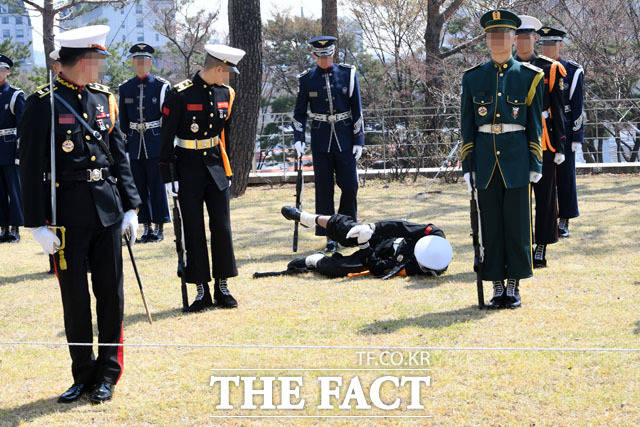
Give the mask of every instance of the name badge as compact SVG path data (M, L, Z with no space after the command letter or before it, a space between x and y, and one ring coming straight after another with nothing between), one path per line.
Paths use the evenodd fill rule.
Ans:
M187 110L190 111L202 111L203 109L203 105L201 104L187 104Z

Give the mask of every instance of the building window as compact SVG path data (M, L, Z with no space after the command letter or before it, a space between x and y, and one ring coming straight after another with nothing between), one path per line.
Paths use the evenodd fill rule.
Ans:
M136 6L136 13L138 14L142 14L143 10L143 7L141 3L138 3Z
M139 33L137 39L138 42L144 42L144 35L143 33Z
M23 18L21 16L17 16L15 19L16 25L21 25L23 22Z
M159 35L157 32L155 35L155 41L158 42L159 42Z
M10 31L8 29L4 29L6 30L3 30L2 35L3 33L3 38L6 39L10 38Z
M16 30L16 37L17 39L21 39L24 38L24 30L21 28L20 28Z
M144 26L143 20L138 18L136 27L139 28L143 28Z
M2 18L2 24L9 24L9 18L5 16L3 17Z
M4 4L2 5L0 5L0 13L8 13L8 5Z

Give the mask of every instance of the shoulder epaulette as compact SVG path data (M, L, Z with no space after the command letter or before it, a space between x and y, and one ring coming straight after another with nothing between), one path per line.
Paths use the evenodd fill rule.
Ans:
M97 83L91 83L87 85L88 88L101 92L109 94L111 94L110 90L108 86Z
M50 89L49 84L44 84L37 87L35 92L33 93L36 95L40 98L44 97L45 96L48 94Z
M572 60L568 60L567 62L573 66L577 68L582 68L582 66L576 62Z
M161 77L157 76L155 76L156 79L163 83L165 83L169 84L171 83L167 80Z
M474 70L478 68L482 65L484 64L480 63L478 64L477 64L465 70L464 70L463 74Z
M339 66L350 69L353 68L357 68L353 65L352 65L344 63L341 63L337 65L339 65Z
M524 62L523 61L522 66L533 71L537 73L543 73L543 70L540 68L533 65L529 63Z
M297 75L298 80L299 79L310 72L311 70L311 68L310 68L306 70Z
M543 55L542 55L537 56L541 59L542 59L550 63L552 63L556 62L556 61L548 57Z
M190 87L193 86L193 82L189 79L187 79L177 84L176 85L174 88L177 92L181 92Z

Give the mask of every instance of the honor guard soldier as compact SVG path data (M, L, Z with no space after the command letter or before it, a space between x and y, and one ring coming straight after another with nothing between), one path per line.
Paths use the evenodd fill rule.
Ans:
M163 241L163 224L170 221L169 209L167 196L158 165L161 147L161 128L162 106L170 86L169 82L157 76L150 74L153 58L154 48L147 44L134 44L129 50L136 76L119 86L119 96L120 125L127 138L126 147L133 175L142 203L139 213L139 220L144 226L144 232L138 241L143 243ZM152 231L151 223L156 225Z
M558 242L558 213L556 175L556 166L562 164L565 159L565 147L564 108L562 98L562 94L566 72L564 68L559 62L545 56L536 56L534 49L535 44L539 37L537 31L541 28L542 24L537 18L525 15L519 15L522 23L516 32L517 61L527 62L543 70L545 74L544 81L544 91L542 103L542 123L543 131L542 144L543 154L542 179L534 185L534 190L536 202L535 211L535 230L534 239L536 244L534 253L533 264L534 268L542 268L547 266L546 251L547 245Z
M335 213L334 200L334 179L341 191L340 203L338 213L357 219L357 193L358 187L357 160L361 157L364 144L364 129L359 85L355 67L350 65L333 63L336 37L320 36L306 42L312 47L312 55L318 65L298 75L299 86L293 118L295 148L299 157L303 154L305 149L305 131L307 118L311 118L311 148L313 159L316 213L320 215L331 215ZM327 237L326 251L331 252L337 250L337 243ZM326 229L316 226L316 236L326 236ZM306 113L309 106L310 113Z
M54 261L62 298L66 338L69 343L93 343L93 331L87 265L91 268L92 289L95 296L99 342L112 345L99 347L96 359L91 346L69 346L74 384L58 398L59 403L70 403L87 394L90 402L99 403L110 399L123 368L123 348L116 344L123 343L123 294L122 235L128 233L134 241L138 224L136 210L140 202L125 153L123 137L118 126L117 102L106 86L95 83L105 64L105 43L109 26L98 25L79 28L59 34L55 39L61 46L59 53L60 73L52 83L55 102L52 112L50 85L43 85L27 99L23 119L20 124L21 139L20 156L25 225L47 254L54 254ZM56 179L52 187L50 180L52 163ZM55 157L51 159L52 133ZM53 216L52 205L57 207Z
M0 242L18 243L20 239L19 226L23 226L23 219L20 190L20 184L18 164L18 139L19 135L17 127L23 113L25 98L23 91L9 84L8 77L14 64L12 60L4 55L0 54Z
M505 10L491 10L482 16L480 22L486 33L487 44L491 54L491 61L475 66L464 73L462 80L461 111L461 127L463 143L461 154L464 176L470 190L475 186L478 191L484 253L482 279L493 281L494 292L489 308L520 307L519 280L532 276L531 216L530 183L540 181L542 168L541 125L544 72L533 65L516 61L512 56L515 32L522 22L517 15Z
M452 248L443 231L433 224L420 224L395 220L387 220L364 224L358 223L348 216L337 214L330 216L321 216L298 210L294 207L284 206L281 211L284 217L290 220L297 220L307 227L318 226L326 229L329 237L346 247L358 246L359 250L348 256L344 256L337 252L330 256L320 253L291 261L290 266L317 272L331 278L352 275L363 275L368 274L385 279L397 276L435 276L444 273L451 261L453 255Z
M228 82L230 71L238 73L237 64L246 52L228 46L207 44L205 48L207 53L203 70L197 72L193 77L178 84L168 92L163 108L162 145L160 163L164 181L168 184L168 192L176 187L182 220L185 254L183 274L186 282L196 284L198 294L188 310L194 312L215 306L226 308L237 308L237 302L228 290L227 279L238 275L233 247L230 222L229 191L232 173L227 153L231 142L229 129L235 91L223 83ZM203 202L207 207L211 235L212 267L209 263L203 213ZM215 280L214 287L215 305L211 297L209 285L212 275ZM177 144L174 148L174 138Z
M558 61L565 67L567 74L564 80L565 84L562 91L565 117L565 130L566 134L565 147L565 161L557 167L558 212L559 220L558 232L560 237L569 237L568 227L569 219L579 217L576 183L575 152L581 147L584 140L583 84L584 72L582 66L574 61L561 58L561 50L563 46L563 39L567 32L550 27L543 27L538 31L543 54Z

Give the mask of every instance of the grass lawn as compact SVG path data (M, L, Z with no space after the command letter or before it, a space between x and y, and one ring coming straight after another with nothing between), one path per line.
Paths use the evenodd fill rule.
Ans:
M229 286L240 305L236 311L214 310L187 315L180 312L180 283L175 274L176 259L171 226L167 227L163 243L134 246L154 324L148 325L132 269L125 250L125 343L166 343L363 346L639 348L640 328L640 178L636 175L579 176L578 181L581 216L570 222L571 236L548 248L549 266L521 284L522 309L484 312L477 309L467 197L464 183L434 185L426 200L419 203L412 218L416 222L431 222L443 228L454 248L454 259L447 273L437 278L396 278L385 282L370 278L324 280L311 274L253 280L252 272L282 270L294 256L291 251L292 224L281 217L280 206L294 203L294 186L249 188L245 196L232 201L232 224L240 276L229 281ZM487 424L610 424L637 425L640 421L640 352L431 350L428 364L399 366L407 371L389 371L396 366L362 364L356 349L187 348L125 347L124 370L113 401L96 407L84 401L64 406L56 403L56 397L72 383L68 350L63 346L0 346L0 425L161 424L165 425L242 424L424 424L466 425ZM62 311L57 280L45 273L49 263L37 244L25 230L20 245L0 245L0 341L64 342ZM317 410L319 395L318 376L343 376L342 400L349 380L358 375L366 392L374 379L383 375L426 375L431 376L431 384L422 391L423 410L406 410L409 397L406 387L396 391L387 383L380 394L387 403L401 396L400 410L329 410ZM305 380L299 396L307 401L303 410L241 410L242 392L232 386L232 410L217 410L220 387L209 386L210 376L302 376ZM413 196L425 186L423 177L417 185L369 181L359 192L360 221L405 217L414 202ZM213 418L222 415L319 415L420 415L432 418L306 419ZM323 240L302 229L298 254L309 254L323 247ZM313 187L307 184L304 200L306 207L313 207ZM485 283L485 299L491 296L490 283ZM226 371L233 368L258 369L254 371ZM360 371L376 367L386 371ZM190 285L190 299L196 290ZM305 368L319 371L292 371ZM273 394L277 405L279 392Z

